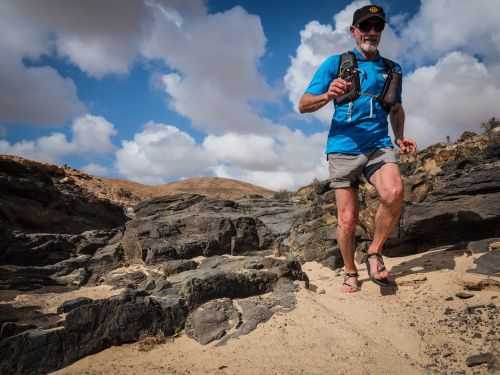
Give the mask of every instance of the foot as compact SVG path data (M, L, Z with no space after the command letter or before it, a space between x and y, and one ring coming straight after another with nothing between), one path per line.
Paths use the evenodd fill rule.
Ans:
M358 273L356 272L346 272L344 276L344 281L342 287L342 292L347 293L352 293L357 292L360 290L358 278Z
M381 253L369 252L367 255L367 267L369 267L368 272L372 279L379 280L385 283L389 278L390 274L385 268L385 267Z

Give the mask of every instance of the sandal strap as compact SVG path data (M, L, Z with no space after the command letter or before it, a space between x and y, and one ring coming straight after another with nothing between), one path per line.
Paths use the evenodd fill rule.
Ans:
M379 253L367 253L366 256L366 258L369 258L374 256L380 259L383 259L383 256Z
M385 269L384 258L381 253L366 253L363 262L367 262L370 258L376 257L378 262L379 262L379 268L377 272L377 273L388 270L387 269L386 267Z
M378 273L379 273L386 270L385 264L384 263L383 256L379 253L367 253L365 256L365 261L369 261L367 260L372 257L376 257L378 262L379 262L379 268L377 272Z
M372 257L376 257L379 262L380 262L383 266L384 264L383 256L379 253L366 253L365 257L365 261Z
M358 272L346 272L344 276L343 286L344 285L348 287L359 291L360 289L360 287L356 285L351 284L347 282L349 278L356 277L357 279L358 275L359 277Z

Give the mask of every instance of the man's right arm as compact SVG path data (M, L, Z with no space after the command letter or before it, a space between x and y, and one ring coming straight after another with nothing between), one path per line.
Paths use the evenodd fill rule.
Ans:
M298 106L300 113L305 113L314 112L326 105L330 100L327 93L319 95L313 95L306 92L301 98L299 102L299 106Z
M298 108L301 113L313 112L318 110L332 100L339 96L341 96L350 90L352 82L346 81L340 78L337 78L331 82L326 93L318 95L313 95L309 93L305 93L300 99Z

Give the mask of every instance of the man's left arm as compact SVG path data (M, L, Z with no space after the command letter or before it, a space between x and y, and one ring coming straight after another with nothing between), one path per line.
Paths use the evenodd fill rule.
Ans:
M389 115L391 124L395 138L395 143L400 149L402 153L416 152L416 145L415 141L409 138L404 138L404 131L405 113L403 107L400 103L396 103L391 109Z

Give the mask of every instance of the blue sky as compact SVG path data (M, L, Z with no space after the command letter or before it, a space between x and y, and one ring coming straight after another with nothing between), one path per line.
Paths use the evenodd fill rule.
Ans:
M59 0L19 1L10 0L0 3L0 45L6 57L0 65L0 140L0 152L61 164L65 163L98 175L123 178L154 184L200 175L236 178L274 189L295 189L327 174L323 151L332 110L331 105L311 115L299 115L296 110L296 103L315 69L324 58L352 47L352 41L347 31L354 10L369 1L290 1L286 2L215 0L136 0L124 3L117 0L80 2ZM478 130L481 122L499 114L500 86L500 2L455 0L431 1L385 1L377 3L385 8L389 20L380 49L383 54L402 63L405 75L403 100L407 114L406 133L423 146L457 137L465 130Z

